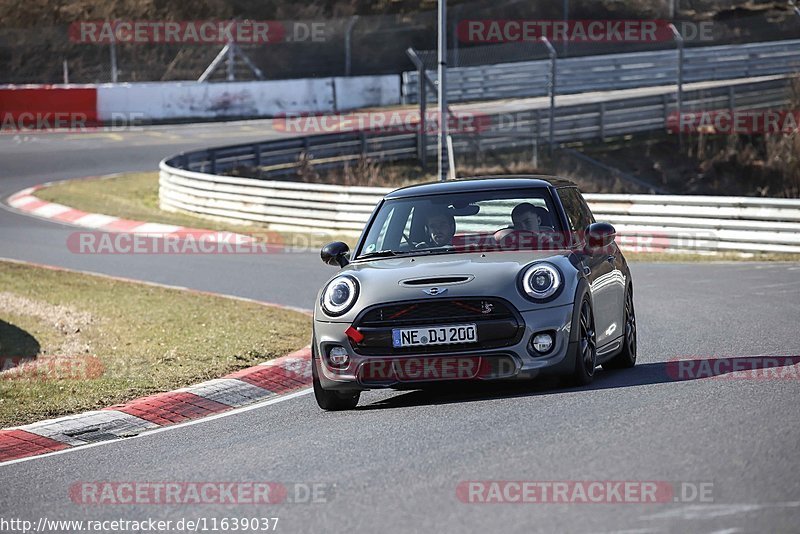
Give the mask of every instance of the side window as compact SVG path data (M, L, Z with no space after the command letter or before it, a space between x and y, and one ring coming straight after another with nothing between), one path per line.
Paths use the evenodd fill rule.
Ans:
M594 221L593 217L590 210L576 188L564 188L558 190L558 194L569 221L570 227L570 231L577 232L579 236L585 231L586 227Z
M585 221L584 226L581 228L584 229L590 224L595 222L594 217L588 205L583 197L577 189L575 189L575 195L578 200L581 212L581 220Z

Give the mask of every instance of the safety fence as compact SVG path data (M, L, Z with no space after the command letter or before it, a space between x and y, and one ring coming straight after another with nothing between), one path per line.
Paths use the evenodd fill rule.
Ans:
M700 81L723 80L800 72L800 39L772 42L690 48L683 50L667 50L552 59L555 63L555 80L551 80L552 60L543 60L452 68L447 70L447 93L449 102L458 102L543 96L548 94L548 84L555 81L556 94L570 94L594 91L605 91L670 84L680 79L685 83ZM406 104L419 102L420 87L418 71L409 71L402 74L402 99ZM437 94L428 86L428 99L433 101ZM426 71L430 79L436 80L436 71Z

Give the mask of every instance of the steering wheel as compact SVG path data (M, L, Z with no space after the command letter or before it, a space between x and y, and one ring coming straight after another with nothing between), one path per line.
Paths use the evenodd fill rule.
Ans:
M552 244L552 239L550 236L534 231L510 228L503 228L494 233L494 238L501 248L510 248L515 249L528 248L521 245L529 243L537 248L544 248Z

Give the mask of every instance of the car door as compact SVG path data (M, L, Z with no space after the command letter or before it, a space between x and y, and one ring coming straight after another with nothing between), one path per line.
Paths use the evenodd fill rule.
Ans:
M617 299L615 294L616 288L613 280L615 276L614 255L605 250L593 254L586 251L586 228L595 221L593 215L577 189L573 187L567 187L558 190L559 197L567 215L571 232L576 241L574 245L576 252L582 260L582 265L586 274L592 296L596 335L597 347L601 347L619 335L621 326L618 316L619 312L615 310Z

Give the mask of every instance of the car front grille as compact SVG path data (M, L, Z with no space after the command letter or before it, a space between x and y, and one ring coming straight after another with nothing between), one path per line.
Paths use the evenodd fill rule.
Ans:
M357 326L390 326L395 327L422 324L443 324L468 321L470 322L513 318L514 314L511 305L500 299L494 298L464 298L460 299L436 299L406 302L381 305L368 309L357 321Z
M518 342L524 329L524 325L519 314L509 302L498 298L451 298L449 299L430 299L382 304L367 309L358 316L354 324L365 338L360 343L353 343L354 350L360 354L373 355L437 353L445 353L476 349L491 349L509 346ZM437 345L394 348L392 344L392 329L397 328L432 326L465 323L475 323L477 328L478 342L467 344Z

